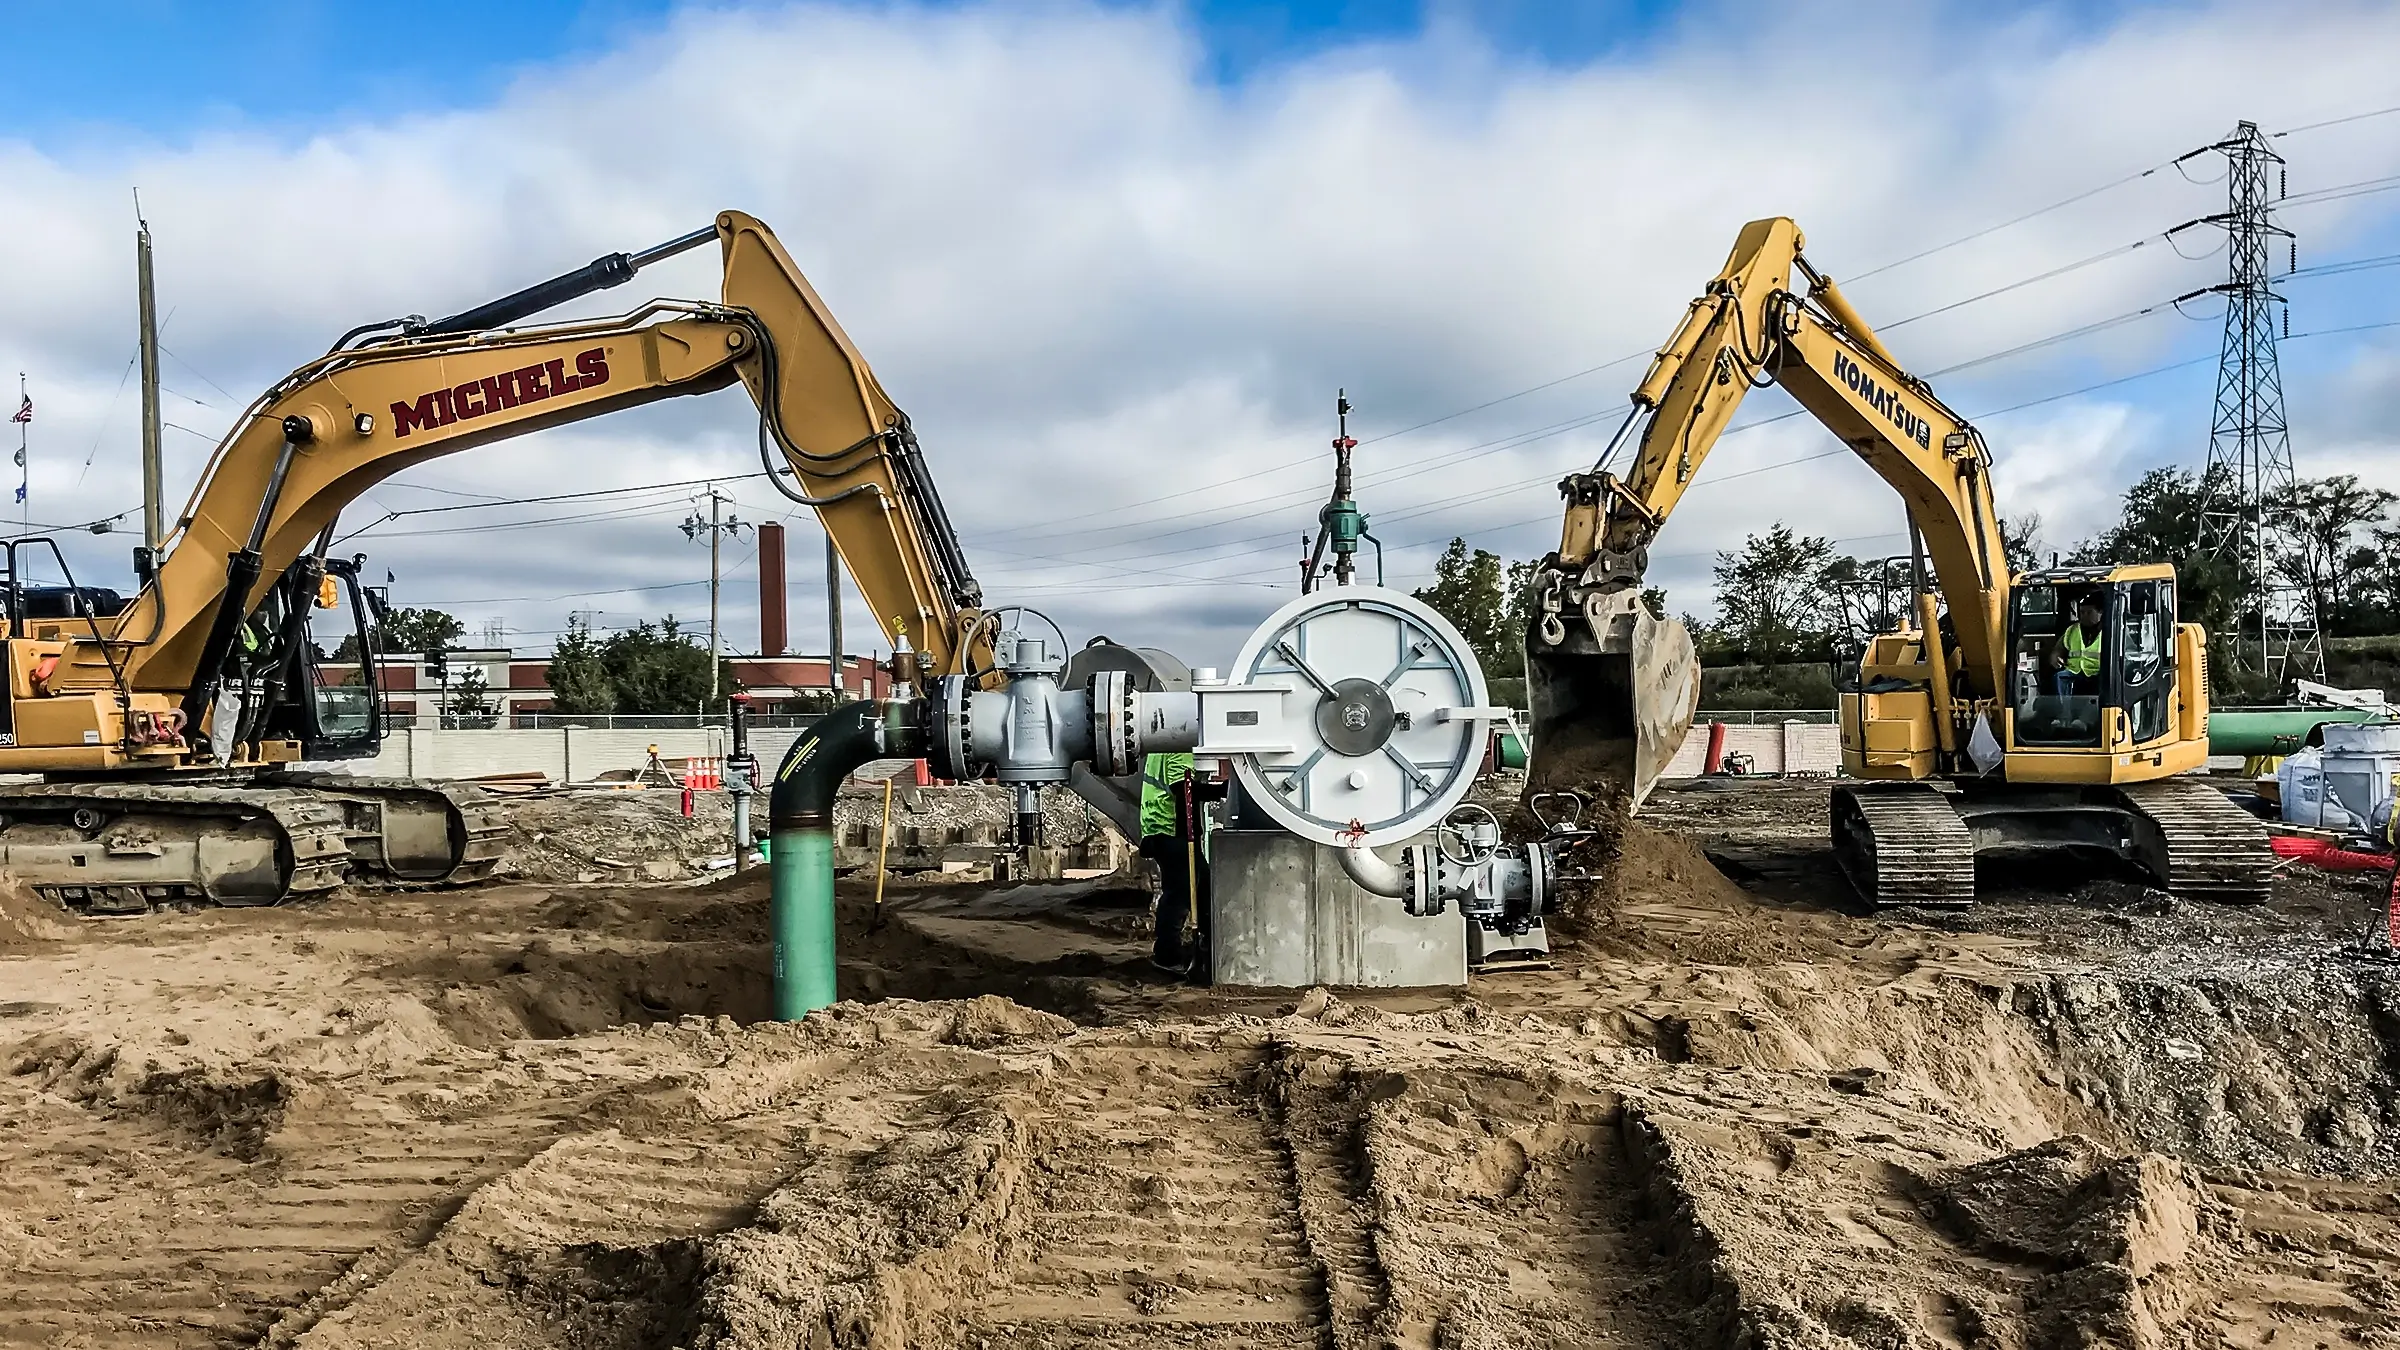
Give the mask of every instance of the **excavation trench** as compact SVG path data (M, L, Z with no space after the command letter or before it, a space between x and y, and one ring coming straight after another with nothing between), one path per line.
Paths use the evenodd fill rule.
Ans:
M762 877L695 886L571 885L339 902L310 913L186 915L150 929L88 926L11 949L3 969L25 986L0 1011L2 1252L22 1275L0 1299L0 1343L500 1346L1837 1346L2311 1345L2400 1339L2398 975L2346 953L2363 897L2293 880L2259 911L2206 913L2119 891L2008 896L1966 917L1856 916L1827 900L1803 798L1665 794L1666 830L1636 837L1579 912L1552 968L1478 980L1468 992L1362 996L1189 989L1150 978L1140 897L1105 885L911 885L841 890L843 1004L798 1024L768 1023ZM133 1233L171 1233L155 1256L126 1256Z

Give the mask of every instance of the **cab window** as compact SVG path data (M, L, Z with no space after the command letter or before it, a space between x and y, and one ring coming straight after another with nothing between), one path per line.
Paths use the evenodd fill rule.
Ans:
M2169 733L2172 707L2175 633L2173 583L2162 581L2128 582L2116 635L2120 664L2121 696L2129 717L2131 740L2139 746Z
M2009 697L2014 716L2016 742L2031 747L2087 747L2099 745L2107 680L2107 660L2123 647L2102 624L2099 674L2086 677L2064 667L2065 631L2077 622L2077 609L2086 598L2099 599L2106 614L2109 588L2105 584L2085 586L2039 583L2020 585L2011 592Z

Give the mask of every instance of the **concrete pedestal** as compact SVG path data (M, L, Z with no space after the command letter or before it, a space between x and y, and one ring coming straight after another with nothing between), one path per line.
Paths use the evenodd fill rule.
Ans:
M1399 899L1374 895L1357 887L1343 870L1336 852L1280 830L1221 830L1212 834L1212 972L1215 983L1268 988L1461 986L1467 981L1467 926L1455 911L1426 919L1407 915ZM1378 851L1397 860L1398 845Z

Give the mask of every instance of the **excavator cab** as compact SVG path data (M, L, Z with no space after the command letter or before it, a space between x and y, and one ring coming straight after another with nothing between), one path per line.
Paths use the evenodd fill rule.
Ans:
M328 683L316 660L314 643L303 643L297 655L308 673L302 684L308 694L300 728L304 758L322 761L371 758L380 751L386 724L383 692L379 679L381 598L360 585L360 559L327 558L327 592L349 607L356 647L360 654L357 684Z
M2175 581L2171 568L2162 565L2126 568L2060 568L2021 576L2011 590L2009 613L2009 669L2010 749L2031 751L2095 751L2148 745L2174 733L2178 668ZM2097 632L2085 635L2079 615L2088 604L2099 619ZM2092 653L2070 662L2069 652Z

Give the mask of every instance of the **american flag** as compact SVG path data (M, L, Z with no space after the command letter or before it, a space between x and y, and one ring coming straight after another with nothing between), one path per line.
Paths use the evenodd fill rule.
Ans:
M29 423L33 420L34 404L28 395L21 395L21 406L12 417L11 421L15 423Z

